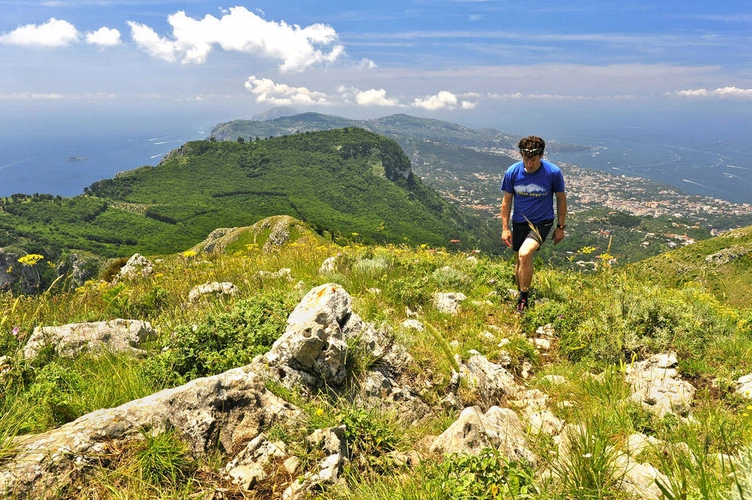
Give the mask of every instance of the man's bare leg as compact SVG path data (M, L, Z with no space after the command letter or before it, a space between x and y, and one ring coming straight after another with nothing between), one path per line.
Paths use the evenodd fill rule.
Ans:
M526 238L517 254L515 270L515 275L520 292L529 292L532 281L534 267L533 263L535 252L540 248L540 244L532 238Z

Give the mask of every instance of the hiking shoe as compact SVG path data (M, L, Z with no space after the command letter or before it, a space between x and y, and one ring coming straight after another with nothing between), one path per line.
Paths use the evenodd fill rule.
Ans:
M524 298L519 298L517 303L516 310L517 314L522 314L527 310L528 306L528 299Z

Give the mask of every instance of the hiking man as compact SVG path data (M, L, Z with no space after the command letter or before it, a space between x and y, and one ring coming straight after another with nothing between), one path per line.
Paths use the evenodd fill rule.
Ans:
M558 166L542 158L546 144L540 137L530 136L520 140L518 146L523 160L512 164L506 172L501 187L503 197L501 206L502 240L507 246L512 248L516 255L515 278L519 293L516 311L521 314L528 308L528 298L533 275L533 258L535 253L542 245L556 221L556 227L553 234L554 245L558 244L565 236L564 232L567 213L567 207L564 178ZM554 216L553 201L556 197L556 220Z

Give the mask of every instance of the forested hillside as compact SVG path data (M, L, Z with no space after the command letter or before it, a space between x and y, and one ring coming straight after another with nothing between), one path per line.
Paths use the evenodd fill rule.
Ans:
M489 225L451 205L412 174L409 160L396 142L361 129L350 128L264 140L235 142L202 141L190 142L172 153L157 167L143 167L95 183L85 190L85 194L71 199L42 195L12 197L3 200L0 216L0 247L19 246L24 250L54 257L64 250L85 250L109 257L126 256L135 252L157 254L181 251L195 244L217 227L246 226L271 215L290 215L305 221L333 240L441 246L455 245L459 247L498 251L500 243Z

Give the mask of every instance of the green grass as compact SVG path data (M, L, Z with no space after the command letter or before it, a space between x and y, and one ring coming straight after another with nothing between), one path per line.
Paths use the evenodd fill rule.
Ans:
M523 319L513 314L514 303L505 293L512 286L513 263L496 257L476 253L477 265L467 260L468 254L431 247L334 245L301 233L299 238L268 254L246 234L224 256L181 253L151 257L155 264L153 275L116 285L96 279L73 291L19 297L7 292L0 294L0 350L7 357L0 385L0 466L14 455L13 436L51 429L95 409L115 406L196 377L212 374L247 363L283 333L286 317L300 298L313 287L336 279L353 298L354 311L404 345L414 360L404 376L434 410L430 418L409 427L396 415L359 404L342 395L323 393L312 398L275 386L272 391L301 408L306 416L303 425L278 425L262 430L285 442L304 464L313 465L322 457L302 444L313 429L344 425L352 455L344 477L349 489L327 488L318 495L328 499L531 498L537 499L594 498L627 498L617 486L621 473L614 458L630 434L640 432L667 444L643 453L668 479L667 492L694 492L692 498L717 499L750 476L749 460L735 463L735 470L716 458L717 453L745 455L752 442L751 404L733 393L733 380L752 371L752 315L749 304L733 305L699 282L657 285L640 271L606 269L587 275L538 266L534 281L536 303ZM564 422L585 424L579 431L568 434L570 453L561 457L548 436L531 437L531 445L542 459L540 464L509 463L489 449L479 456L438 457L429 453L427 443L457 418L457 412L440 406L459 358L466 361L474 349L497 363L503 356L513 361L509 369L518 376L524 361L533 365L532 377L523 383L548 395L550 410ZM122 451L122 460L108 460L74 486L96 498L195 498L217 487L242 496L219 472L227 458L218 448L202 459L190 456L175 433L155 434L145 431L143 439ZM144 358L112 354L63 359L49 352L31 364L20 357L22 346L35 326L108 319L116 315L147 319L160 334ZM681 374L698 388L691 420L658 418L631 401L623 376L626 364L669 349L679 354ZM191 305L187 297L192 286L212 281L232 281L240 290L238 297L210 298ZM436 291L460 291L468 297L456 316L436 312L431 304ZM544 356L531 346L529 337L546 322L554 326L553 348ZM353 341L352 378L379 362ZM416 450L424 456L422 466L407 466L395 458ZM422 331L403 328L409 307L427 327ZM460 389L465 405L504 403L485 401L483 395ZM292 279L258 278L258 271L274 272L289 267ZM321 262L338 254L335 274L319 275ZM547 382L544 375L562 375L562 385ZM264 488L285 488L280 475L279 484L266 484Z

